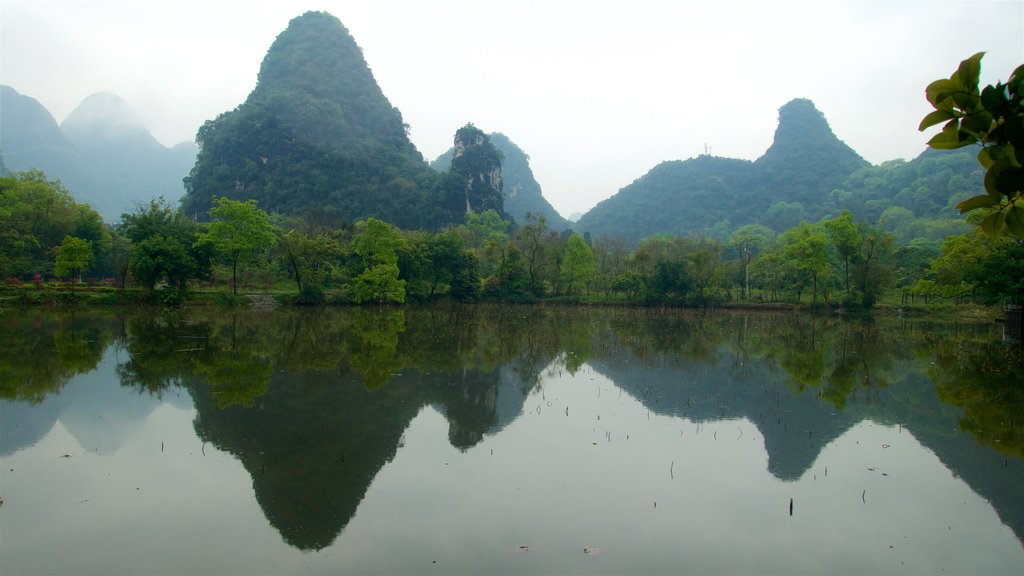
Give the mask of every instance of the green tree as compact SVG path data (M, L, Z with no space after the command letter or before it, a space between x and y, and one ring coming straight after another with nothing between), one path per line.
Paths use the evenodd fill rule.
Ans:
M352 285L352 299L357 303L376 301L401 303L405 301L405 280L399 279L398 252L403 241L397 230L388 224L373 218L357 224L357 231L352 243L353 252L358 261L357 266L358 272Z
M792 263L797 274L797 283L803 282L805 278L810 280L812 287L812 302L817 304L818 287L821 279L826 275L828 270L826 245L827 241L825 234L815 227L802 221L798 226L786 231L781 238L783 246L783 256Z
M879 295L888 287L892 279L892 267L891 263L893 252L894 236L876 226L860 223L858 227L857 235L860 239L856 254L854 269L861 298L861 305L866 308L871 308Z
M562 280L566 287L566 293L572 295L579 292L582 288L586 287L593 278L595 270L595 258L593 252L579 233L572 233L567 242L561 270Z
M197 243L210 245L214 252L226 261L232 272L232 292L237 294L237 273L239 265L246 265L253 262L262 254L266 253L275 241L275 226L270 223L269 215L257 207L256 200L237 201L222 196L214 201L214 205L209 212L212 219L207 231L198 236Z
M310 235L293 229L278 237L278 259L286 270L289 277L294 280L299 291L309 290L320 290L330 277L332 271L339 262L342 252L341 242L325 233Z
M548 228L546 218L541 214L530 212L526 215L526 222L517 232L515 236L515 243L523 257L527 272L528 284L528 290L535 296L543 296L544 288L544 272L551 264L557 234Z
M59 247L54 266L55 273L59 276L71 276L71 291L74 292L76 279L89 265L93 258L93 246L91 241L78 238L71 236L67 236Z
M729 238L728 246L739 253L740 260L743 272L743 288L745 298L750 298L750 263L763 253L773 241L775 233L769 228L758 224L740 226Z
M984 181L986 194L967 199L956 206L961 212L983 209L986 215L980 221L981 229L991 236L1005 232L1019 239L1024 239L1024 101L1024 65L1016 67L1006 83L998 82L980 89L979 81L983 51L962 61L950 78L933 81L926 89L926 98L935 110L924 117L919 126L920 131L944 122L943 129L928 141L929 146L938 149L955 149L970 145L981 145L977 159L987 172Z
M134 279L148 289L152 290L164 279L170 285L179 289L185 288L189 279L195 277L198 265L186 246L174 237L156 235L147 238L135 245L132 252L131 272Z
M133 243L129 268L135 280L152 291L164 279L170 285L183 290L191 279L208 277L210 273L211 245L196 242L203 226L188 219L178 210L171 207L163 197L151 201L148 205L139 205L133 212L122 215L119 231Z
M856 224L854 223L852 213L845 209L840 216L827 220L823 224L824 229L836 250L842 263L844 285L848 297L852 294L850 280L850 269L860 251L862 239Z
M57 180L51 180L41 171L33 169L25 172L0 175L0 273L5 277L15 276L26 277L34 273L50 274L54 264L53 253L65 237L70 235L85 239L100 240L76 231L81 215L88 212L95 213L87 206L76 204L70 192ZM98 214L94 221L99 222Z

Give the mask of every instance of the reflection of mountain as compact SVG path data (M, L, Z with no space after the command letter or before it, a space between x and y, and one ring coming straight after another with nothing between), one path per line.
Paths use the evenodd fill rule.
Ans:
M0 457L6 457L24 448L34 445L51 430L59 415L59 409L63 404L58 396L49 399L38 405L32 405L22 402L18 402L0 399Z
M716 359L708 362L680 361L666 357L657 362L648 361L644 364L592 357L590 365L646 406L653 412L703 422L731 419L747 419L756 425L764 437L770 471L781 480L797 481L813 464L824 447L850 429L860 418L848 412L840 411L810 394L794 395L780 383L785 380L785 372L760 361L747 362L741 371L734 368L739 365L729 350L721 350Z
M437 403L450 422L449 438L453 445L464 450L476 444L508 415L496 412L499 405L518 415L521 410L523 384L515 377L499 379L498 371L487 373L472 369L451 374L443 372L423 373L413 369L394 375L387 386L370 391L356 375L329 373L276 374L266 393L250 408L234 406L220 410L203 383L193 379L190 383L198 412L195 425L199 437L236 456L252 476L255 496L271 524L277 528L286 542L302 550L321 549L331 544L348 523L379 470L395 457L407 426L423 407Z
M349 521L371 482L381 467L394 457L404 430L426 402L423 396L427 387L395 384L377 392L370 392L354 377L330 377L320 374L276 375L266 394L258 399L254 408L231 407L221 410L207 393L193 392L198 412L195 427L201 438L236 456L251 475L256 498L270 522L288 543L301 549L320 549L330 544ZM189 387L202 388L201 383L193 382Z
M747 360L741 364L732 349L724 346L710 361L693 361L665 355L656 359L647 358L643 364L613 355L591 359L589 364L654 412L702 422L743 418L755 424L764 437L770 471L781 480L796 481L809 471L825 447L863 420L900 425L927 447L957 476L961 478L978 494L990 501L1002 520L1020 538L1024 539L1024 507L1019 504L1020 491L1024 484L1024 461L1005 457L992 447L981 445L958 427L961 410L940 401L932 382L904 366L902 377L893 385L871 390L869 401L850 402L842 410L825 401L813 390L795 394L781 384L787 373L762 360Z
M982 445L961 428L965 410L943 402L927 373L929 355L945 333L932 326L915 332L804 316L707 314L638 310L485 306L443 308L282 310L267 316L209 310L162 315L144 314L120 326L110 316L8 317L0 334L0 362L13 364L12 376L0 372L0 391L23 402L0 401L0 456L38 442L59 418L87 450L115 451L159 403L147 390L178 403L194 397L197 435L236 456L252 478L254 493L268 520L290 545L306 550L321 549L335 540L352 518L378 472L396 456L409 423L425 406L434 406L449 419L448 441L466 451L515 421L548 367L571 372L585 362L655 413L700 422L742 418L755 424L763 435L769 470L779 479L791 482L807 475L825 447L863 419L903 427L991 504L1016 535L1024 535L1024 508L1018 502L1024 483L1024 459L1004 456L993 447L1015 442L1012 430L1003 444ZM1002 399L1002 413L1013 416L1020 406ZM110 347L114 334L123 334L125 347ZM94 375L117 372L122 384ZM975 419L989 414L984 406L973 405ZM954 395L957 381L938 389ZM246 363L261 369L246 373ZM183 356L182 346L197 350Z
M191 400L187 395L171 393L160 399L148 394L141 394L121 386L118 380L110 377L118 360L115 345L107 348L95 369L72 378L59 395L49 396L38 405L33 406L20 402L0 401L0 456L6 456L36 443L52 429L58 419L85 450L104 454L116 452L141 425L153 410L165 401L182 408L190 408Z

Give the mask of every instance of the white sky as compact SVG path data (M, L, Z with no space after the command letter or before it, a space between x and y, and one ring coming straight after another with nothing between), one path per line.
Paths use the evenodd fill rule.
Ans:
M588 210L662 161L695 157L708 145L713 155L754 160L770 146L779 107L795 97L811 98L839 137L872 163L917 156L930 135L917 132L917 123L930 109L922 92L933 79L948 76L962 59L984 50L982 82L1004 80L1024 59L1024 1L735 1L467 0L281 1L245 0L0 0L0 82L42 102L59 123L89 94L108 90L125 98L159 140L168 145L193 138L200 123L240 104L254 87L259 66L269 46L292 18L310 10L325 10L338 17L357 41L382 90L411 126L411 139L429 161L449 148L455 131L468 121L488 132L503 132L531 156L531 166L549 201L564 215Z

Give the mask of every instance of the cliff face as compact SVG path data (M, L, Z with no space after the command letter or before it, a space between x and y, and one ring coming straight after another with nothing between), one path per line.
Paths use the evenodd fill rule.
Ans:
M571 224L554 209L544 196L540 185L536 180L530 166L529 156L505 135L499 132L494 132L487 135L489 141L501 155L501 172L503 207L506 215L520 222L524 221L527 213L533 212L544 216L548 225L555 230L571 229ZM457 152L454 146L434 160L431 165L436 171L448 171Z
M500 214L504 214L502 191L503 187L502 178L501 153L489 142L489 138L484 132L470 124L456 131L454 142L454 156L451 163L451 171L461 176L465 181L465 200L467 212L482 212L493 208Z

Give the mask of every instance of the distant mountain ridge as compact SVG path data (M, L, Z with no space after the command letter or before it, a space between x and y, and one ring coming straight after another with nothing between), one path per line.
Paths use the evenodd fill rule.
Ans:
M0 86L0 152L7 168L16 172L38 167L51 178L58 178L71 192L77 201L90 204L106 221L114 221L138 204L162 195L173 204L184 194L183 179L193 164L197 149L193 143L187 141L168 149L157 141L123 99L111 93L98 93L87 97L59 126L50 112L35 99L21 94L9 86Z
M809 212L803 202L811 203L824 196L857 170L871 165L835 136L824 117L808 99L795 99L780 108L778 125L772 146L756 162L705 155L683 161L662 162L646 174L584 214L577 223L577 228L595 234L619 235L634 240L660 233L683 235L720 229L729 230L743 224L757 222L781 230L795 224ZM774 207L777 202L790 203Z

